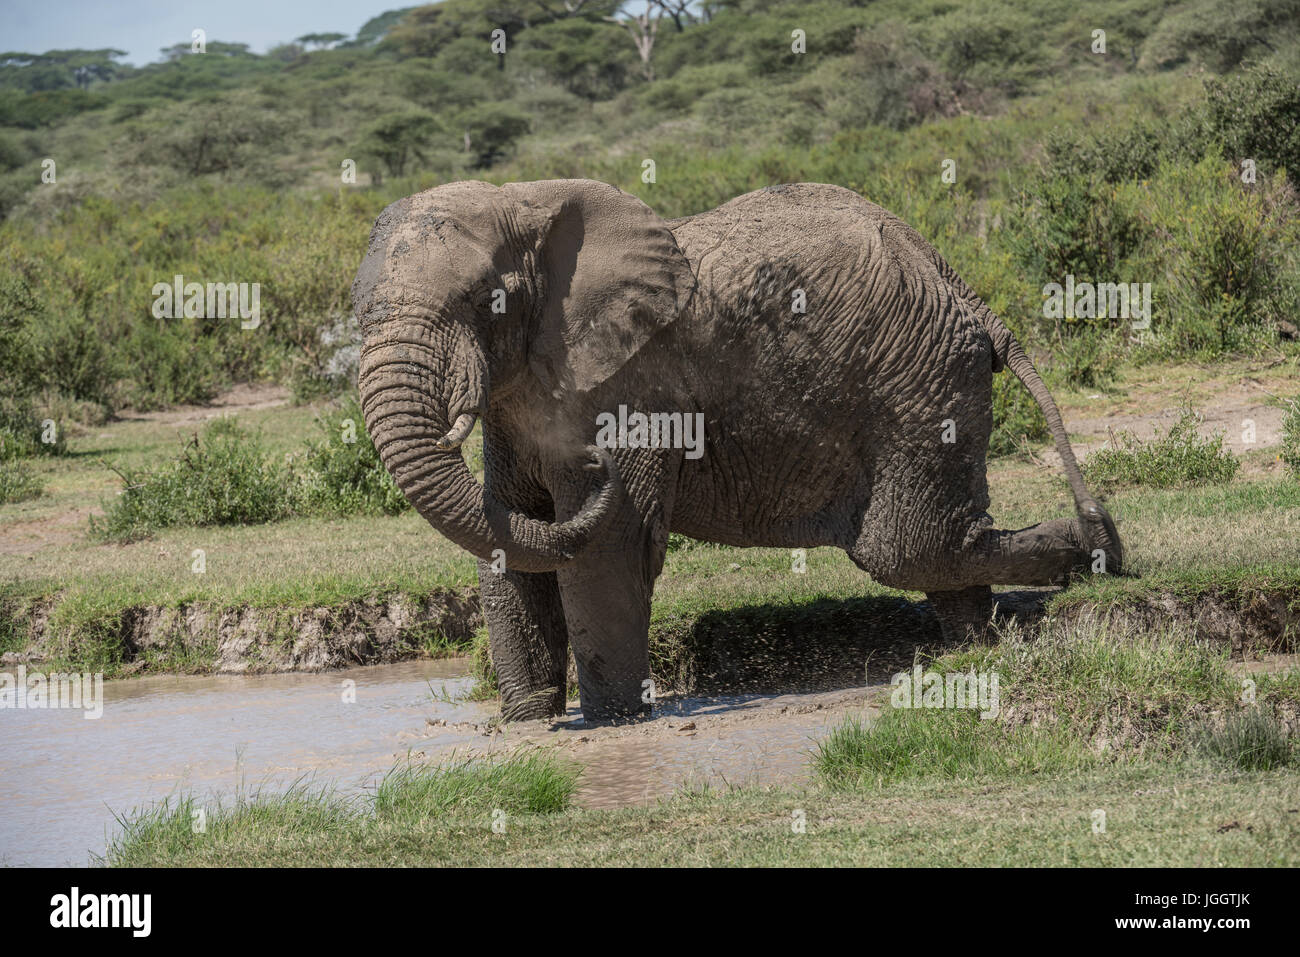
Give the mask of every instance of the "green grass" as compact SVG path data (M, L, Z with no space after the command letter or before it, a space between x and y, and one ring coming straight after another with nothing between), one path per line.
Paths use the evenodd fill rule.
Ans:
M1232 714L1221 723L1208 722L1193 731L1191 738L1194 747L1202 754L1219 763L1247 771L1268 771L1295 765L1300 757L1296 744L1279 725L1276 719L1265 710L1258 708L1249 708L1244 711Z
M1288 399L1286 405L1287 410L1282 425L1282 447L1278 455L1288 469L1293 478L1300 478L1300 399Z
M497 759L472 758L454 759L433 769L416 765L407 765L394 770L381 781L374 797L375 817L397 824L413 822L435 815L454 813L478 814L499 810L512 814L553 814L564 810L570 805L581 769L541 751L528 751Z
M542 751L525 751L502 757L451 759L437 766L406 764L391 770L368 798L348 798L328 788L313 788L301 782L281 793L240 793L232 803L206 802L187 794L117 817L123 831L108 846L104 859L112 866L165 866L183 863L232 867L254 847L281 852L298 843L332 856L335 865L370 864L362 847L374 847L377 840L418 833L431 827L458 830L510 826L514 817L557 815L570 806L581 769ZM201 810L205 827L197 834L194 823ZM402 840L391 846L390 853L404 853ZM306 863L284 859L283 864Z
M1179 418L1164 435L1157 434L1153 440L1144 441L1129 433L1122 432L1116 436L1116 447L1098 450L1087 459L1084 470L1087 481L1100 492L1109 492L1119 488L1137 486L1164 488L1227 483L1234 477L1241 463L1223 444L1222 432L1206 439L1196 431L1203 418L1190 408L1184 408Z
M562 867L925 866L1122 866L1295 866L1300 863L1300 822L1295 800L1300 778L1294 771L1226 773L1194 765L1148 764L1062 775L954 784L939 777L902 783L881 791L850 793L816 789L744 789L690 793L647 807L508 816L504 833L492 833L490 813L453 820L429 817L405 826L335 815L332 807L283 805L234 819L200 839L188 834L188 815L177 815L171 840L146 831L109 852L109 863L118 866L558 866ZM805 833L793 832L794 811L804 812ZM1105 833L1093 831L1096 810L1105 811Z
M1242 678L1229 669L1225 648L1198 640L1186 626L1141 632L1104 623L1069 625L1048 619L1028 633L1015 624L1003 630L997 645L969 647L923 663L924 669L939 674L977 674L998 676L998 714L990 720L969 709L894 706L892 693L878 720L868 723L851 717L816 748L814 766L821 780L835 789L879 788L896 781L937 776L956 781L1014 778L1025 775L1070 773L1097 766L1155 759L1170 760L1194 750L1233 770L1264 770L1288 765L1292 749L1276 710L1300 707L1300 670L1254 676L1256 700L1244 703Z
M909 713L889 709L872 725L853 718L833 730L829 737L818 745L815 760L816 773L830 787L838 789L881 788L896 781L937 775L962 783L977 779L1004 778L1022 774L1047 774L1075 770L1092 764L1085 745L1058 727L1048 731L1004 730L968 711L939 711L916 720Z

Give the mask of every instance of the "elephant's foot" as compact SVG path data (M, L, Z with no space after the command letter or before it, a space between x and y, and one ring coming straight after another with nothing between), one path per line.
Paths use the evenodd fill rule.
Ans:
M991 621L993 613L992 588L986 585L977 585L954 591L927 592L927 598L938 617L944 642L950 644L970 640L985 643L991 636Z
M631 631L638 624L628 623L628 630L616 637L607 633L601 637L597 646L593 647L580 639L575 641L574 648L578 669L580 700L584 721L589 724L617 724L628 723L652 717L655 688L649 676L648 649L648 634Z
M515 721L551 718L565 714L567 706L568 637L558 585L554 574L495 573L487 563L479 562L479 577L483 609L488 628L490 649L502 702L502 718Z
M993 529L983 531L964 563L962 578L969 583L1033 585L1057 585L1066 583L1072 574L1090 572L1095 558L1087 547L1078 520L1050 520L1016 531Z
M634 703L583 705L582 709L584 725L623 725L653 718L653 705L639 700Z
M517 691L508 695L505 689L501 689L501 718L507 721L545 720L566 714L566 697L564 687L550 687L531 692Z

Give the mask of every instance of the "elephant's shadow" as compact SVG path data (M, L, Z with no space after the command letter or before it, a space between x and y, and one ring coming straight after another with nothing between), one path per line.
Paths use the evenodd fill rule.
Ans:
M903 597L875 596L839 600L822 598L808 603L770 603L710 611L696 620L689 630L652 639L651 664L657 691L681 698L746 696L827 691L887 683L894 674L912 668L919 652L934 654L952 646L943 639L937 618L927 601L910 601ZM1032 589L998 594L999 617L1030 621L1042 616L1044 603L1057 589Z

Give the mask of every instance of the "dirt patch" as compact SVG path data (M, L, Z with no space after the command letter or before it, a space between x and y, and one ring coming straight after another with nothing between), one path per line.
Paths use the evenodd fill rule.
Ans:
M102 514L102 509L94 506L73 509L37 520L12 522L0 525L0 555L19 555L30 554L43 548L69 544L84 539L88 519L91 514Z
M1277 403L1279 384L1251 375L1244 375L1232 381L1216 384L1213 394L1205 399L1192 398L1192 406L1204 417L1197 432L1205 438L1223 432L1224 446L1237 455L1279 446L1282 436L1281 424L1287 411ZM1166 394L1156 399L1140 397L1155 407L1141 411L1127 411L1115 406L1112 399L1099 395L1095 399L1112 406L1112 412L1096 417L1077 409L1063 412L1067 431L1080 439L1072 444L1081 460L1093 451L1112 444L1112 436L1126 430L1146 441L1166 432L1180 417L1183 406L1178 398ZM1058 469L1061 463L1055 450L1049 449L1037 454L1048 465ZM1248 424L1253 422L1253 436L1249 433Z
M238 385L213 399L210 404L177 406L163 410L144 412L122 409L116 417L118 421L151 422L170 425L199 423L226 415L232 412L257 410L277 407L289 404L291 392L283 386L257 383Z
M811 754L817 742L850 715L873 718L889 691L887 684L807 694L706 697L670 696L657 701L655 720L616 726L586 726L575 705L565 718L555 721L529 721L503 725L491 720L452 723L429 721L435 740L410 755L419 760L439 762L454 751L457 757L505 753L524 747L555 749L584 767L575 801L582 808L604 808L651 802L684 786L722 788L736 785L791 784L809 776Z

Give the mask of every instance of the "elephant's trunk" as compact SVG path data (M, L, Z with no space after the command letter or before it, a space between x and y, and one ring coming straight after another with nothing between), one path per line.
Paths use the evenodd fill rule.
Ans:
M586 469L603 472L603 480L572 519L562 524L539 520L502 507L474 480L458 449L472 430L477 413L486 410L485 365L481 350L463 341L451 354L459 369L443 378L453 381L446 391L455 397L445 411L433 409L433 351L416 337L404 336L366 345L360 371L362 405L368 431L386 468L417 511L447 538L486 562L504 557L506 569L525 572L552 571L576 557L604 527L623 491L618 470L606 452L589 447L592 460ZM456 416L450 428L439 423Z

